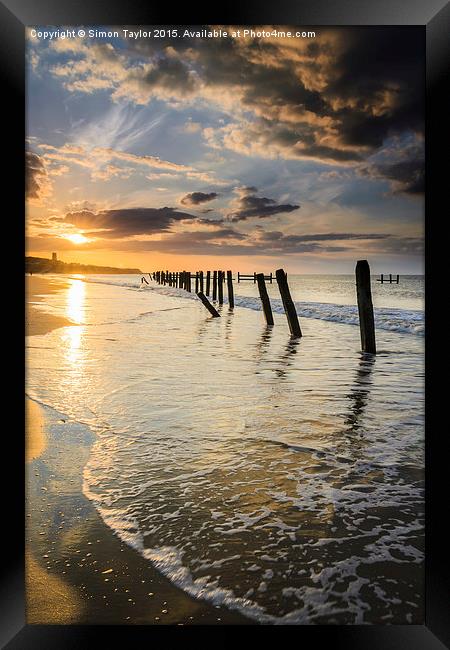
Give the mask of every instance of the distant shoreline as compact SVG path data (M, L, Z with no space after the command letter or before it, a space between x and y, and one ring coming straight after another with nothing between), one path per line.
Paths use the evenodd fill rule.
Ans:
M46 258L30 257L25 257L25 273L44 273L71 274L76 273L93 274L97 273L108 274L142 274L143 272L137 268L120 268L104 266L89 265L85 265L77 263L66 263L58 260L54 260Z

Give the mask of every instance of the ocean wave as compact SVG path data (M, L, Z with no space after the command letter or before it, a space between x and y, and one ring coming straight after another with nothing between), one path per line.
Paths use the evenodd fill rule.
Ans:
M393 332L424 336L425 328L424 313L418 310L387 308L374 308L376 328ZM333 303L313 302L302 302L296 301L296 310L299 317L310 318L349 325L358 326L359 322L358 309L356 305L342 305ZM86 279L84 281L117 286L140 291L156 291L160 294L188 299L197 300L196 294L172 287L156 285L140 285L138 281L122 280ZM247 296L241 296L235 295L235 306L241 307L257 311L262 311L261 302L259 298ZM282 300L271 298L272 312L279 314L284 314ZM224 303L227 304L227 300L224 296Z

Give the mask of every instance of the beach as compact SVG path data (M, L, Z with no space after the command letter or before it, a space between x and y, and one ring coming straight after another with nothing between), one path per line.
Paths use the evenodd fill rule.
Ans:
M231 624L262 623L423 623L423 343L419 280L397 288L399 299L376 291L378 356L361 354L350 279L293 282L304 337L290 340L284 315L277 302L276 286L268 287L274 308L275 328L266 329L253 286L236 287L236 308L220 307L221 319L211 319L199 301L175 288L140 285L140 278L31 276L27 278L27 617L29 623Z
M195 601L176 588L129 547L114 536L82 492L82 472L93 440L88 431L80 427L74 427L57 412L26 397L26 479L27 491L26 514L26 615L28 624L202 624L222 623L247 624L246 618L222 608L211 607L207 603ZM27 275L27 336L41 335L68 324L70 320L36 308L36 303L46 302L42 297L67 289L68 281ZM66 464L74 437L80 445L76 457L70 455L70 469Z

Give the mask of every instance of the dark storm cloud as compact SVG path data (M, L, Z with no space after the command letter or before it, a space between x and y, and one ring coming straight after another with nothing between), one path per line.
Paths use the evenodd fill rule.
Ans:
M142 80L144 84L150 87L157 87L169 90L175 89L183 95L193 92L195 87L195 79L188 67L178 59L159 57L151 71L146 73Z
M47 177L47 172L41 157L34 153L27 150L25 153L26 173L25 177L26 185L26 196L31 199L40 199L43 183Z
M384 179L390 182L394 192L399 192L414 195L419 195L424 193L425 189L425 172L423 160L407 160L389 164L375 164L362 169L362 173L367 176L373 178Z
M388 136L409 130L422 132L424 124L424 48L423 29L398 27L321 29L313 42L298 42L292 48L273 40L207 39L195 44L195 56L189 57L193 45L185 40L160 42L160 50L154 42L142 41L133 46L150 56L163 78L170 74L171 59L176 56L194 71L199 93L202 87L239 96L242 107L254 112L251 137L254 145L274 144L293 156L309 157L340 162L357 161L380 147ZM183 93L187 73L182 74L174 67L172 91ZM153 84L159 81L155 70L152 74Z
M260 240L270 242L279 242L290 245L302 244L308 242L331 241L366 240L376 240L389 238L391 236L386 234L356 233L324 233L304 235L285 235L279 231L270 231L266 232L262 232L260 236Z
M100 230L99 236L115 239L129 237L136 235L155 234L169 231L172 224L179 221L197 219L193 215L175 210L176 209L168 207L161 208L136 208L105 210L97 213L87 210L67 213L64 221L84 229ZM96 232L88 233L95 236Z
M219 196L217 192L205 193L201 192L197 191L197 192L188 193L182 198L180 202L182 205L193 206L208 202L213 200Z
M278 214L291 212L299 208L299 205L285 204L277 204L275 200L264 197L258 197L251 194L247 194L239 198L237 209L228 215L229 219L233 222L237 222L253 218L261 218L270 217ZM255 188L244 188L247 190L255 190Z
M350 101L348 106L335 111L341 122L341 135L345 143L378 148L389 134L408 130L423 131L424 123L424 37L422 29L386 28L365 28L348 31L351 45L339 58L336 65L337 73L326 89L327 97Z

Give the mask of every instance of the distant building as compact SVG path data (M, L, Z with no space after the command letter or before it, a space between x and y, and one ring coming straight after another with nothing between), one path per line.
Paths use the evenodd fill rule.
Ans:
M54 252L52 254L52 262L56 262L57 260L57 254L58 253Z

